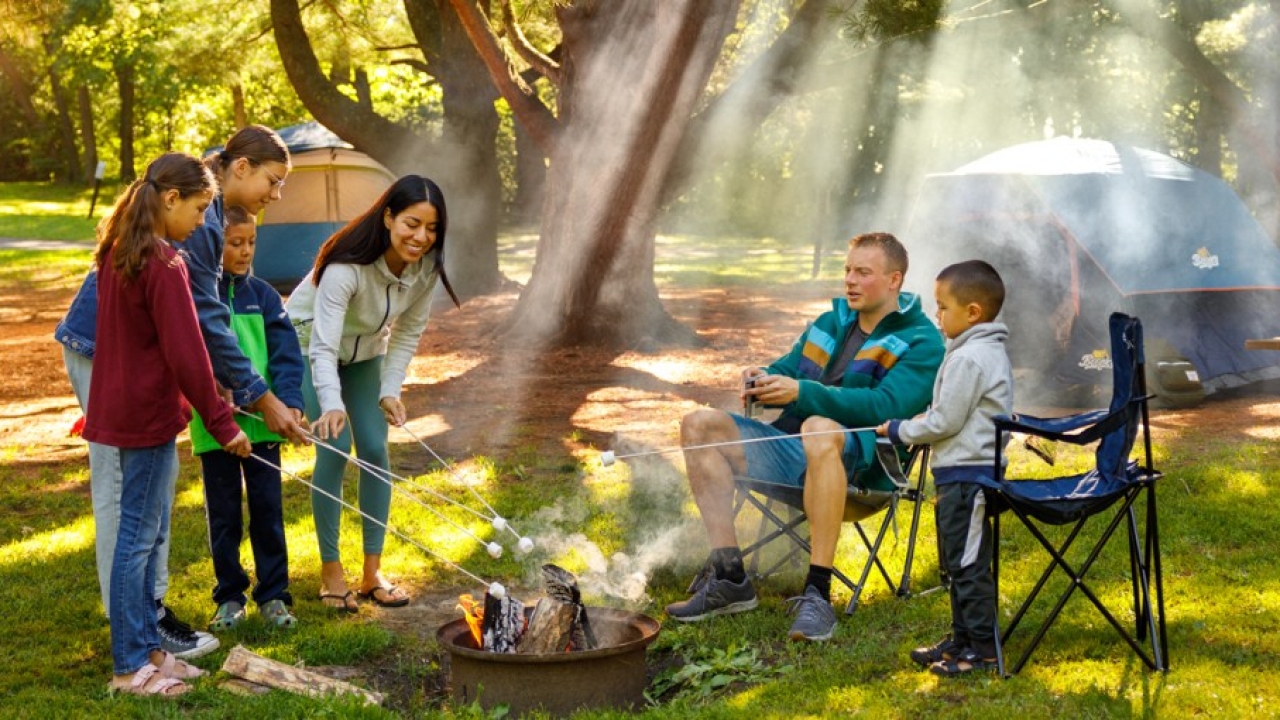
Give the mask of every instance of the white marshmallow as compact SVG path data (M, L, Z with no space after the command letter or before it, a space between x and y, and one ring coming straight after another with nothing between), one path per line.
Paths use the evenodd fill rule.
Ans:
M506 590L503 585L495 581L496 582L491 583L487 593L496 599L503 599L506 595Z
M534 544L533 540L528 537L521 537L517 545L517 551L521 554L526 554L532 551Z
M491 542L487 544L486 548L491 557L495 558L499 558L502 556L503 552L502 546L495 542Z
M616 461L616 457L614 451L604 451L600 457L602 465L606 467L613 465Z
M495 531L500 532L504 531L507 527L507 522L502 516L497 516L492 519L491 524Z

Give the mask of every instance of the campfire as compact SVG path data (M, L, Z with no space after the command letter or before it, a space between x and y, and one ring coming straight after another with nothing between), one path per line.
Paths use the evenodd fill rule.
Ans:
M598 645L574 575L551 563L541 567L547 597L540 598L527 614L523 602L504 593L500 598L487 591L482 602L467 594L460 596L458 607L462 612L476 649L499 653L537 654L594 650Z

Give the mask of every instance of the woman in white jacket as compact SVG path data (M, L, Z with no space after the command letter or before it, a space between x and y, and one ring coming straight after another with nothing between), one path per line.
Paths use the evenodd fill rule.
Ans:
M438 278L457 306L458 300L445 275L443 263L447 217L443 195L434 181L414 174L398 179L369 210L336 232L320 248L314 266L291 295L286 306L308 359L303 384L306 413L315 435L349 454L353 439L357 457L371 466L388 469L388 424L402 425L407 415L400 398L403 381L428 320L432 293ZM356 611L358 597L387 608L408 605L409 596L386 579L380 568L386 528L368 518L387 524L392 489L385 480L362 468L358 494L363 519L363 575L356 596L349 590L339 553L341 504L320 492L312 492L312 506L322 562L320 596L327 606L344 611ZM340 498L346 458L318 447L312 481L318 489Z

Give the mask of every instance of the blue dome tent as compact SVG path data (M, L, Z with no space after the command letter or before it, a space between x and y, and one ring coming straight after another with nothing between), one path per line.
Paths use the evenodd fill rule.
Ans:
M991 262L1005 277L1008 289L1004 319L1011 328L1010 353L1016 367L1029 369L1043 391L1092 386L1098 393L1109 379L1106 320L1114 310L1140 316L1146 327L1149 368L1177 370L1156 379L1155 390L1171 399L1184 391L1191 396L1280 376L1280 352L1245 351L1245 339L1280 335L1280 251L1229 186L1221 180L1164 154L1100 140L1060 138L1008 147L952 171L928 176L922 185L908 235L925 274L961 259L980 258Z

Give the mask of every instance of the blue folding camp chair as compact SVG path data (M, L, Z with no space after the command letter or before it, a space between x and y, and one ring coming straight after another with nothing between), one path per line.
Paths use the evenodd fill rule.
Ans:
M1061 569L1071 580L1012 669L1013 674L1021 670L1077 588L1090 601L1150 669L1165 671L1169 668L1157 516L1156 482L1163 475L1153 468L1144 368L1142 327L1139 319L1115 312L1110 319L1113 394L1109 409L1050 419L1020 415L996 417L997 445L994 474L1002 481L986 481L989 506L997 510L993 523L993 571L999 598L1000 512L1012 511L1052 558L1049 564L1002 634L996 627L997 652L1000 675L1007 677L1004 647L1056 569ZM1081 446L1097 443L1094 468L1085 473L1048 479L1011 479L1004 476L1000 451L1004 433L1017 432ZM1130 633L1104 605L1085 578L1121 523L1127 527L1134 633ZM1079 565L1067 560L1066 555L1089 519L1114 511L1099 538ZM1074 525L1059 546L1050 541L1038 525ZM1130 458L1138 431L1144 439L1139 463ZM1143 646L1149 639L1150 652ZM1136 502L1145 495L1145 504Z
M915 446L909 449L904 466L899 450L884 438L876 442L876 456L881 468L893 484L892 490L874 490L851 484L846 495L844 522L851 522L868 553L867 559L856 582L836 566L832 576L849 588L852 594L845 610L846 615L854 612L874 566L893 594L901 598L911 597L911 573L925 487L929 454L929 446ZM762 513L756 540L742 549L749 573L758 580L778 572L785 564L799 567L811 551L809 541L801 526L807 519L803 509L803 488L767 482L744 476L736 476L735 480L738 496L735 507L735 517L748 503ZM896 531L900 499L911 502L913 507L901 580L895 583L879 555L887 532L891 527ZM760 570L761 551L773 541L783 537L789 538L791 542L786 554L764 570ZM876 515L883 515L873 541L867 532L863 522ZM908 479L914 471L916 477L914 485Z

